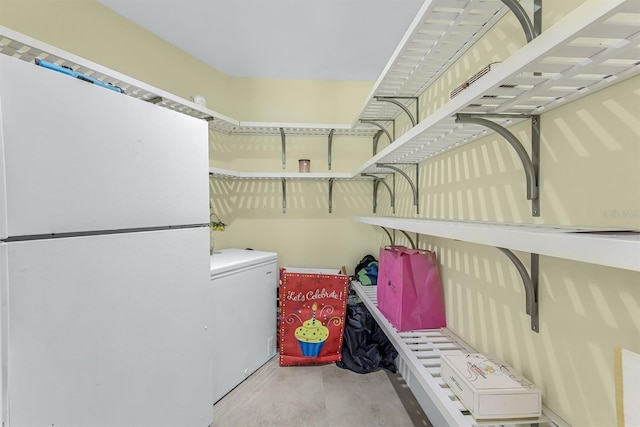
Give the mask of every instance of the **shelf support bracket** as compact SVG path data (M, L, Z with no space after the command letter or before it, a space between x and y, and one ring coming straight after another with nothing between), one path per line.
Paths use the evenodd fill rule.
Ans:
M540 215L539 186L539 179L540 123L540 115L534 115L527 116L523 115L502 115L498 114L494 115L488 114L484 115L462 114L456 114L456 123L467 123L474 124L486 127L494 131L503 137L512 147L515 150L523 165L526 179L526 183L527 199L532 201L532 216L536 217ZM515 135L501 125L483 117L516 117L520 118L527 117L531 118L532 134L532 152L531 159L522 144Z
M407 115L412 123L412 127L415 127L419 120L419 103L417 97L405 97L395 96L397 97L389 96L375 96L374 99L381 102L389 102L397 106L403 110ZM416 115L414 116L405 105L401 103L398 99L412 99L415 101L416 109Z
M332 153L333 137L335 130L336 129L331 129L328 136L328 170L332 170Z
M541 30L541 8L542 10L541 0L534 0L534 22L532 22L521 4L516 0L501 0L511 11L515 15L523 29L528 44L530 42L540 34Z
M282 186L282 209L283 213L286 213L286 178L281 178Z
M377 200L379 184L382 183L387 189L389 193L390 197L390 202L393 214L395 214L395 195L393 191L383 178L377 176L372 174L363 173L360 175L373 178L373 213L376 213L377 209Z
M531 276L527 271L525 266L515 254L509 249L497 247L498 249L506 255L515 266L523 281L526 299L526 312L531 318L531 329L535 332L539 333L538 291L539 263L539 255L535 253L531 253Z
M280 132L282 145L282 169L284 170L286 167L286 139L285 135L284 128L280 128Z
M414 241L409 235L406 231L402 230L400 230L405 236L409 241L412 249L417 249L416 243Z
M395 240L392 236L390 232L384 227L381 227L384 232L386 233L389 238L391 246L395 244Z
M389 164L383 163L379 163L375 165L380 168L385 168L393 170L397 172L405 178L409 184L411 188L413 195L414 201L414 205L416 208L416 213L419 214L419 200L418 189L417 185L419 182L419 164L415 163L410 163L410 165L414 165L416 170L415 175L415 182L410 178L406 172L396 166L397 165L401 165L402 163Z
M387 137L391 144L394 140L385 127L376 121L374 120L369 120L361 119L360 122L373 125L379 128L381 132L383 132ZM374 137L373 155L377 155L377 149L378 141L380 136L378 132ZM394 123L394 130L395 128L395 121Z
M333 190L334 178L330 178L328 181L328 191L329 191L328 195L329 213L332 213L332 200Z
M382 130L378 130L374 136L373 137L373 155L375 156L377 153L377 149L379 140L383 132Z

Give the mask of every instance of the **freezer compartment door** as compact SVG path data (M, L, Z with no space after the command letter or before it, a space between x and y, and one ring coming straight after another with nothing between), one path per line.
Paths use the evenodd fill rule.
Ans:
M0 54L0 209L5 208L0 214L0 237L101 230L110 230L188 224L200 224L209 222L208 204L208 132L206 122L13 58Z
M208 426L213 419L212 344L209 307L205 305L210 296L208 264L208 228L186 229L8 243L8 340L9 414L11 426Z

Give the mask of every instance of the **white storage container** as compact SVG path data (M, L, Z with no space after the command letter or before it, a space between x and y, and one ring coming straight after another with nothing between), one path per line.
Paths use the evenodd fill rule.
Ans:
M211 284L213 296L211 307L213 334L213 379L214 401L217 401L239 384L276 354L277 308L276 299L278 282L277 253L237 249L224 249L213 253L211 257Z
M470 354L453 354L441 356L441 376L464 405L476 419L506 419L539 417L541 413L541 392L535 385L518 374L510 367L498 360L488 358L481 354L474 353Z

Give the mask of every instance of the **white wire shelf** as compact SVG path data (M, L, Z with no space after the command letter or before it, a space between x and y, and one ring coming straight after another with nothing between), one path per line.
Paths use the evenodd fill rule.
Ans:
M403 111L394 104L376 101L375 96L408 97L417 97L421 94L509 10L500 0L434 0L425 2L410 25L370 92L357 119L373 120L384 118L394 118ZM405 106L409 106L413 100L401 101Z
M241 179L282 179L319 180L335 179L340 180L353 180L354 176L350 173L308 173L286 172L245 172L211 167L209 171L210 175L218 178ZM357 177L357 179L364 180L369 180L372 178L361 177Z
M486 245L588 263L640 272L640 232L599 228L587 228L494 223L467 221L448 221L387 217L354 217L356 222L404 231Z
M345 124L295 123L259 122L240 122L239 126L229 129L226 133L234 135L250 135L273 136L280 136L282 130L286 136L306 136L323 137L328 138L332 130L334 136L340 136L372 138L379 129L371 125L362 124L355 127Z
M402 360L402 364L408 368L409 372L401 372L405 375L411 374L411 378L405 378L415 394L421 394L414 391L415 387L420 387L429 400L428 404L421 403L425 412L435 425L439 425L443 422L450 426L468 427L479 426L508 426L540 424L564 427L568 425L543 405L543 416L537 419L515 420L504 420L489 422L475 420L440 376L440 358L441 354L471 353L476 351L446 328L430 330L421 330L405 332L398 332L377 308L377 286L364 286L354 280L350 284L395 348Z
M532 115L538 115L640 73L640 2L629 0L588 0L552 27L548 29L501 64L497 64L483 77L377 154L356 171L370 173L381 172L376 163L418 163L442 154L449 150L468 143L491 132L478 125L456 123L456 114L507 114L513 117L494 120L504 126L510 126Z

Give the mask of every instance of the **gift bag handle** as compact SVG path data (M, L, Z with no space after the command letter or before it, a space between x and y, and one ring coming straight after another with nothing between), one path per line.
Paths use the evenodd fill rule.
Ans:
M407 254L411 255L416 254L425 254L430 252L430 251L422 249L409 249L408 247L401 245L388 245L384 247L384 250L387 250L395 252L401 254Z

